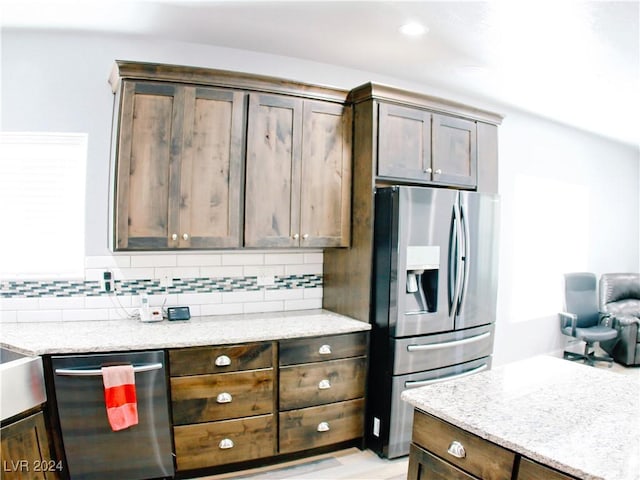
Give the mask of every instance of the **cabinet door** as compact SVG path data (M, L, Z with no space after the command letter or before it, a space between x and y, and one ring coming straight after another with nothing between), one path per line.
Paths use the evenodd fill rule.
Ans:
M349 242L351 167L351 108L338 104L316 101L305 101L303 123L300 231L301 238L300 245L306 247L325 247L348 246Z
M251 93L249 100L246 170L245 221L245 245L251 247L292 247L299 245L300 205L300 182L302 126L302 99L275 95Z
M181 182L179 209L180 229L174 232L178 237L178 246L185 248L208 248L237 247L241 246L242 176L244 129L243 93L202 87L186 87L183 141L180 172Z
M178 230L179 183L175 182L179 172L179 158L182 139L182 117L184 106L184 89L166 84L124 81L121 101L117 151L115 241L115 249L143 249L166 248L171 246L170 233Z
M4 427L0 430L1 442L1 456L3 463L2 480L23 479L51 479L58 478L58 471L62 469L62 464L51 460L50 450L46 432L43 412L35 414Z
M431 181L431 113L423 110L395 105L380 103L379 107L378 130L378 165L377 176L382 177L387 177L418 181Z
M545 466L529 460L523 457L521 458L517 480L571 480L576 478L565 474L564 474Z
M463 186L476 186L477 176L476 124L474 121L442 115L433 114L433 147L432 158L433 178L434 182Z

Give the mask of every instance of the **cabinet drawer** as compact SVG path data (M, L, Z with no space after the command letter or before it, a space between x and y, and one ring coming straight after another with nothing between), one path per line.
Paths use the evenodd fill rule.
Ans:
M436 455L472 474L486 480L510 478L514 463L515 454L512 452L429 415L416 410L414 414L413 442ZM448 452L453 442L457 442L463 446L465 453L464 458L459 458Z
M272 413L274 401L273 396L274 372L271 368L267 369L230 373L175 377L170 379L173 414L173 423L178 425L182 424L195 423Z
M177 470L186 470L207 467L266 457L275 455L275 424L273 414L246 419L230 420L192 425L178 426L174 427L174 437L176 454Z
M366 358L361 357L300 365L280 368L280 399L279 404L280 410L287 410L330 403L357 398L364 396L366 369Z
M188 348L169 351L171 376L193 375L268 368L272 366L272 342L256 343L226 346Z
M565 474L564 474L545 466L539 464L525 458L521 458L521 460L517 480L571 480L576 478Z
M322 406L314 407L279 413L280 427L279 439L280 443L280 453L287 453L329 445L358 438L363 436L364 420L364 398Z
M367 355L368 332L358 332L357 333L328 336L286 340L280 341L279 363L281 366L288 365L314 362Z
M472 476L415 445L411 443L407 480L432 480L436 479L457 480L477 480L477 477Z

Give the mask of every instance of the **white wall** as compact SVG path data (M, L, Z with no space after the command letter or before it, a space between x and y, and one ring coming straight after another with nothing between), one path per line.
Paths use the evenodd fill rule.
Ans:
M640 197L638 185L640 181L638 149L613 142L478 99L376 74L295 59L216 47L136 38L4 30L2 34L2 129L9 131L40 131L89 132L89 144L87 178L87 222L86 255L108 255L108 214L111 120L113 97L106 81L114 59L133 60L193 65L256 73L350 89L368 81L376 81L448 98L507 114L500 132L500 188L503 199L498 317L495 353L495 364L561 348L563 340L558 332L557 321L552 312L540 318L528 318L525 311L515 321L510 300L514 282L522 276L511 269L517 250L513 245L518 212L513 209L516 194L513 187L518 175L533 175L582 187L588 192L590 215L588 256L584 268L593 272L640 270ZM550 236L565 234L557 231L547 231ZM536 250L530 255L544 255Z

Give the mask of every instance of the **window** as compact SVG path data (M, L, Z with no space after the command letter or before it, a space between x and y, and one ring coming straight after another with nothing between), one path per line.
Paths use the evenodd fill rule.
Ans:
M0 279L84 278L85 208L85 198L87 143L87 134L65 133L0 133L0 224L3 233L0 237Z

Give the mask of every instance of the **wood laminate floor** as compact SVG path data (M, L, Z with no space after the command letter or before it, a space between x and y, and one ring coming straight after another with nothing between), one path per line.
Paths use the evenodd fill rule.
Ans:
M406 480L408 465L408 457L390 460L382 459L370 450L361 451L355 447L336 452L269 467L212 476L202 477L198 480L220 480L224 479L243 480Z

